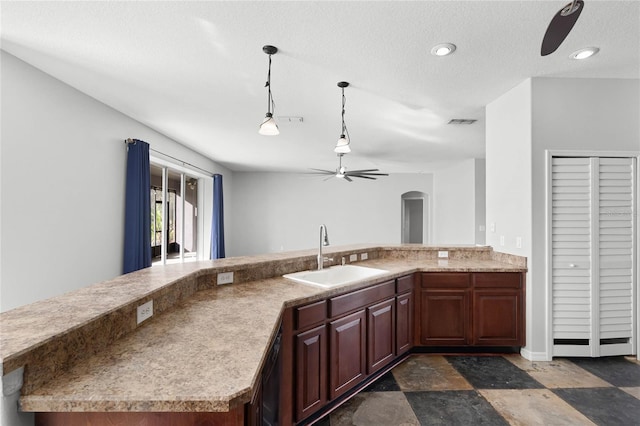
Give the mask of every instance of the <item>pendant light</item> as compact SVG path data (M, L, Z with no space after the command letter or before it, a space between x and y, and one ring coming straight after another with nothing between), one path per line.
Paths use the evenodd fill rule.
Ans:
M346 98L344 92L344 88L349 86L349 83L343 81L337 83L337 86L341 88L342 92L342 109L341 113L342 123L341 133L338 141L334 149L334 152L341 154L351 153L350 145L350 141L348 131L344 119Z
M268 109L264 120L261 124L259 130L259 134L266 135L278 135L279 131L278 127L273 117L273 113L275 108L275 104L272 97L270 81L271 73L271 56L279 51L276 47L269 45L265 45L263 48L263 52L269 56L269 60L267 80L265 86L268 90Z

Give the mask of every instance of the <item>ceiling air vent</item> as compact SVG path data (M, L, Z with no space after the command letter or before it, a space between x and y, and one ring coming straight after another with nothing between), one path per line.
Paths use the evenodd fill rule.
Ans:
M463 124L467 124L467 125L475 123L478 120L474 119L452 119L447 123L449 124L458 125Z

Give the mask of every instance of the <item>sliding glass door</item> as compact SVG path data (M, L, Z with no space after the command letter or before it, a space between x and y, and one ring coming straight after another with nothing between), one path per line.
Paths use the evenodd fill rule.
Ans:
M197 257L197 214L197 193L198 179L185 173L166 166L151 163L151 185L150 189L151 205L151 245L154 265L190 261L195 261Z

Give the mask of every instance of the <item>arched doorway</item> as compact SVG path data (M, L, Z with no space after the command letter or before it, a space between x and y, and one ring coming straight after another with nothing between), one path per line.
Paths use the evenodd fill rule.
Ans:
M401 239L402 243L428 244L430 240L429 229L429 195L425 193L417 191L411 191L402 194L401 199L402 206Z

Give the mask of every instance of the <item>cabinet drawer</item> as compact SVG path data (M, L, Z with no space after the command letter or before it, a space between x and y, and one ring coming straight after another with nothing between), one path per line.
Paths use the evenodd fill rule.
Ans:
M495 272L493 273L474 273L473 275L474 287L495 288L521 288L522 274L517 272L513 273L509 272Z
M471 274L467 273L423 273L421 286L424 288L466 288L470 286L470 280Z
M334 297L329 300L329 317L335 317L384 299L395 295L395 280L392 280L350 293L343 295Z
M325 320L326 316L326 299L318 302L295 309L295 319L296 329L300 330Z
M410 291L413 289L414 280L413 279L413 275L408 275L410 276L401 277L397 279L397 293L402 293Z

